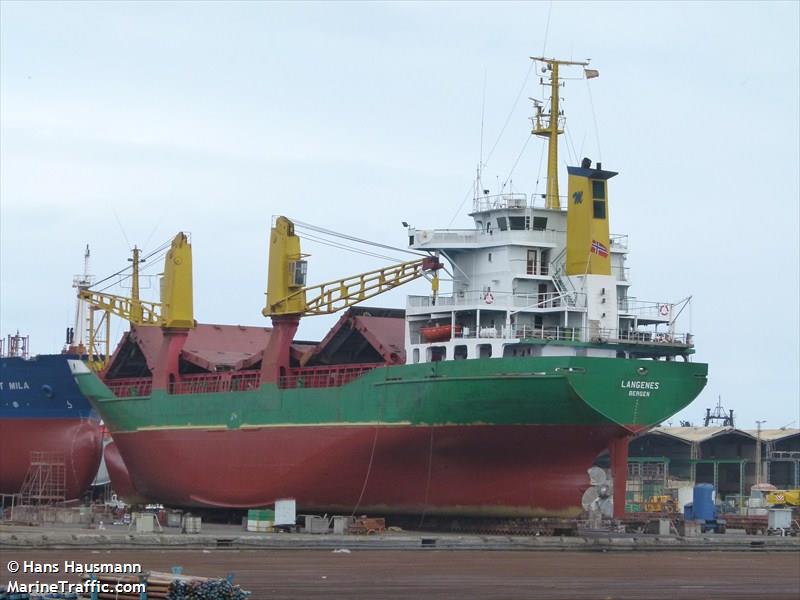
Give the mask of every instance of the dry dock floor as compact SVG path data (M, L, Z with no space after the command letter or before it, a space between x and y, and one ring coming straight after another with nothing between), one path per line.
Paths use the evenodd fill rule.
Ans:
M144 570L169 571L172 566L182 565L184 574L218 576L235 573L234 581L252 592L252 600L280 598L338 598L403 599L425 598L484 599L534 598L551 599L735 599L800 599L800 552L731 552L727 551L691 552L602 552L448 551L429 549L409 551L354 549L349 553L335 553L329 549L279 550L275 549L109 550L72 549L52 550L28 550L5 547L0 552L0 582L5 585L11 576L7 569L8 561L62 562L68 560L87 562L139 563ZM16 575L17 581L57 581L62 575Z

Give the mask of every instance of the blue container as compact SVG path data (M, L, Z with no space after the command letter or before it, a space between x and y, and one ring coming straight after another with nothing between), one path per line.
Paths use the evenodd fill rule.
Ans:
M716 508L713 499L714 486L711 484L704 483L698 484L694 487L693 494L692 511L694 520L709 521L714 521L716 518Z

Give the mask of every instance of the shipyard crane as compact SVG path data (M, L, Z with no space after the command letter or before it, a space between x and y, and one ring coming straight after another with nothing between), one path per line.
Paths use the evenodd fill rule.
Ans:
M131 283L131 296L127 297L93 290L86 287L79 287L78 298L89 305L89 349L87 362L92 369L98 371L105 367L110 356L110 325L109 320L111 313L137 326L158 326L168 330L182 330L193 329L196 325L193 314L192 269L192 255L191 246L187 234L180 232L173 239L165 258L164 271L161 279L160 302L141 301L139 290L139 266L142 261L140 248L133 247ZM100 340L98 329L104 323L106 328L104 338ZM96 328L94 313L98 311L103 313ZM97 350L100 344L105 347L104 353Z
M278 216L271 231L268 268L267 303L261 314L272 318L273 330L262 361L262 381L276 382L288 372L290 347L301 316L332 314L431 273L432 292L435 299L439 288L438 270L444 267L437 256L428 256L312 286L306 286L307 264L293 222L284 216Z

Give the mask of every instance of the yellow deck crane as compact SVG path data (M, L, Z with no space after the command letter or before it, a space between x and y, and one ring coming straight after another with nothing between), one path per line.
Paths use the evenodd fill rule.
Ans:
M270 240L266 305L262 313L272 319L273 329L262 363L262 382L267 381L277 382L279 378L285 375L289 365L290 346L301 317L311 315L332 314L424 276L431 274L432 293L435 297L438 293L439 285L438 270L443 267L436 256L426 256L417 260L405 262L312 286L306 286L307 262L301 250L300 239L295 233L294 223L284 216L280 216L276 220L271 232Z
M110 358L110 318L112 314L139 326L157 326L167 329L193 329L196 324L193 315L192 269L192 252L188 236L181 232L174 237L165 258L164 271L161 279L160 302L141 301L139 291L139 266L142 261L140 256L141 250L134 246L132 261L132 281L130 298L84 288L79 289L78 297L89 305L89 342L87 363L95 372L104 369ZM99 319L95 316L96 311L102 313Z

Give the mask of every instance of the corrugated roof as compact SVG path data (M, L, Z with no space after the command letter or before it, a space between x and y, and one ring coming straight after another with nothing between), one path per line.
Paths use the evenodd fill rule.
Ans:
M671 436L690 443L699 442L703 442L720 435L738 434L755 439L755 436L744 430L728 427L657 427L647 433L653 433Z
M742 429L727 427L657 427L646 433L653 433L672 436L687 442L703 442L720 435L735 434L747 436L755 440L757 436L757 429ZM790 429L762 429L760 434L763 441L775 441L800 434L800 429Z
M765 441L775 441L794 436L800 435L800 429L762 429L760 433L761 439ZM757 434L757 430L753 429L748 429L747 432L755 438Z

